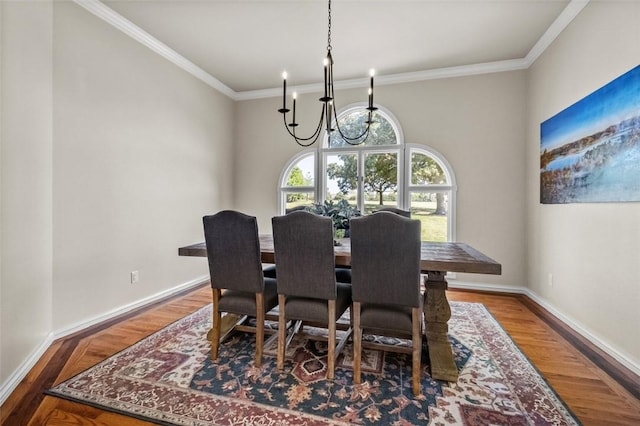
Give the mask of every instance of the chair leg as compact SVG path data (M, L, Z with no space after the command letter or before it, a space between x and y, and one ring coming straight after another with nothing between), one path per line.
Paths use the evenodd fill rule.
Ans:
M421 393L421 359L422 337L421 328L422 320L421 315L423 311L419 308L412 308L412 346L413 344L412 356L413 366L412 364L413 376L413 391L415 396L419 396Z
M360 302L353 302L352 307L352 312L353 330L354 334L353 339L353 362L354 380L355 384L361 384L361 368L362 334L362 330L360 326L360 318L361 306Z
M328 380L333 380L335 373L336 349L336 300L328 300L328 316L329 314L328 323L328 367L327 376Z
M211 339L211 359L215 361L218 357L218 354L220 342L221 324L221 313L219 307L219 301L221 293L220 289L212 288L213 298L213 316L212 321L213 323Z
M264 298L264 293L256 293L256 310L257 308L256 317L256 346L255 363L255 367L261 367L262 363L263 352L264 338L264 323L265 319Z
M281 372L284 368L284 363L286 344L287 333L286 326L286 311L285 313L286 296L280 293L278 296L279 303L278 330L278 336L277 369Z

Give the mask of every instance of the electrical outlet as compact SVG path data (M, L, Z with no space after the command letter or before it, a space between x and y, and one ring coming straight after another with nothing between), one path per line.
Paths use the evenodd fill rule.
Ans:
M139 271L136 270L131 272L130 277L131 284L134 284L138 282L139 280Z
M549 287L553 287L553 275L554 274L550 273L548 275L548 285Z

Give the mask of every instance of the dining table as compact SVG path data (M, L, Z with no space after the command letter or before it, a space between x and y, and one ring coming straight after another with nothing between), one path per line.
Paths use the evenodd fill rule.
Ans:
M469 245L461 242L422 242L420 266L424 284L423 308L425 325L424 336L428 349L431 374L433 379L451 382L457 381L458 371L448 333L448 322L451 316L451 308L446 295L447 285L446 272L501 275L501 264ZM345 238L338 240L334 250L336 267L350 267L351 261L350 239ZM273 237L269 234L260 234L261 259L263 263L276 263L274 252ZM205 242L199 242L178 248L179 256L207 257Z

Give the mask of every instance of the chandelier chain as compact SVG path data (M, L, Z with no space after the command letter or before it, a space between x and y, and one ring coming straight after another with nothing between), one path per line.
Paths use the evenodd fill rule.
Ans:
M328 43L327 47L327 51L331 51L332 47L331 46L331 1L329 0L328 5L328 30L327 43Z
M323 125L327 124L325 130L330 145L332 134L336 129L340 138L349 145L359 145L365 143L371 133L371 126L374 122L373 113L379 108L373 107L373 91L374 83L373 70L371 71L369 93L368 107L364 108L368 116L363 131L357 135L353 136L346 135L340 125L337 115L337 108L335 104L334 83L331 37L332 18L331 13L331 0L328 0L328 21L327 44L327 53L324 63L324 94L319 100L322 104L319 120L315 130L309 137L301 137L296 134L296 130L299 125L296 121L296 92L293 93L293 101L292 110L287 107L287 73L283 72L283 87L282 108L277 110L283 115L284 128L299 146L307 147L315 143L322 133ZM293 112L291 122L287 124L287 115L289 111ZM335 130L332 126L332 120L335 125Z

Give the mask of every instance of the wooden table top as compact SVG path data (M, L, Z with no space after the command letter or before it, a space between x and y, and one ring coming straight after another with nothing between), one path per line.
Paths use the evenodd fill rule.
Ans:
M421 253L421 270L426 273L430 271L474 273L500 275L502 265L465 243L453 242L422 242ZM261 259L265 263L275 263L272 235L260 234ZM336 266L350 266L350 239L341 239L342 246L335 246ZM206 257L206 247L204 241L186 246L180 247L178 251L180 256Z

